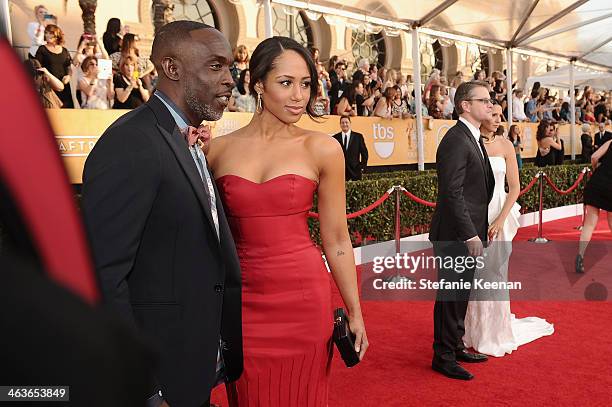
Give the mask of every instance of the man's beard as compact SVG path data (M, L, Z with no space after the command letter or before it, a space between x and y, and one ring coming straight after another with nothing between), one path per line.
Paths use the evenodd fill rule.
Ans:
M186 84L184 89L185 97L185 101L191 110L196 114L199 121L198 125L203 121L217 121L222 117L223 111L216 111L211 105L202 103L198 98L196 94L193 90L195 87L189 85L191 84Z

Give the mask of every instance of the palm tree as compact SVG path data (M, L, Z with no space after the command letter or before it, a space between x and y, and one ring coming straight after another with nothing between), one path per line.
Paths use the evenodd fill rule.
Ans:
M84 29L84 33L96 35L95 24L95 13L97 6L97 0L79 0L79 5L82 10L82 16Z
M172 4L172 0L152 0L153 23L156 34L162 26L168 23L174 21L173 12L174 8L174 4Z

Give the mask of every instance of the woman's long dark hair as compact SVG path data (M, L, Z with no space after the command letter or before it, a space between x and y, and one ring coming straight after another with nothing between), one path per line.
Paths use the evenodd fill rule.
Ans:
M514 124L510 127L508 134L508 137L511 142L513 143L515 142L514 131L515 128L518 128L518 125ZM521 140L520 136L517 136L517 137L519 144L521 141Z
M37 92L43 101L44 108L49 108L53 106L45 105L45 95L52 90L51 86L47 77L39 69L42 67L39 61L35 59L30 58L24 61L25 66L28 73L34 80L34 85Z
M308 103L306 107L306 111L311 118L319 117L314 110L313 105L317 97L318 85L318 74L316 68L309 51L296 41L288 37L274 36L263 41L258 45L251 56L249 67L251 75L249 86L249 90L252 95L256 95L255 85L260 82L264 83L268 74L274 67L279 56L285 51L291 50L299 54L305 61L309 71L310 77L310 95Z
M116 36L121 30L121 22L119 18L110 18L107 23L106 33L108 33L113 36Z
M245 69L241 71L236 87L238 91L241 95L245 95L246 94L246 90L244 86L245 84L245 77L247 72L249 72L249 69Z
M536 134L536 140L540 141L541 140L547 137L547 128L553 124L549 121L543 120L539 123Z
M129 33L124 36L124 37L122 41L121 49L121 53L124 55L128 55L130 50L130 49L134 49L136 55L139 56L139 51L135 44L137 40L135 34Z

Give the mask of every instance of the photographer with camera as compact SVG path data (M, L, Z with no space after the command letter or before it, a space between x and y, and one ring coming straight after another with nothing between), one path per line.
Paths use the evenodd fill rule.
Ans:
M45 27L50 24L57 24L57 20L56 17L50 14L44 5L39 5L34 8L35 21L28 23L27 32L31 42L31 46L28 53L28 58L34 58L39 47L45 44Z
M104 48L100 46L100 44L98 40L94 34L85 33L81 35L73 61L76 66L80 66L87 57L94 57L100 59L110 59Z

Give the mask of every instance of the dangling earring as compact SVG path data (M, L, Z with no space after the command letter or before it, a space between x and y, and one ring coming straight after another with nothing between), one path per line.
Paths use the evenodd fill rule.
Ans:
M261 114L263 110L262 100L261 93L257 93L257 99L256 108L256 112L259 114Z

